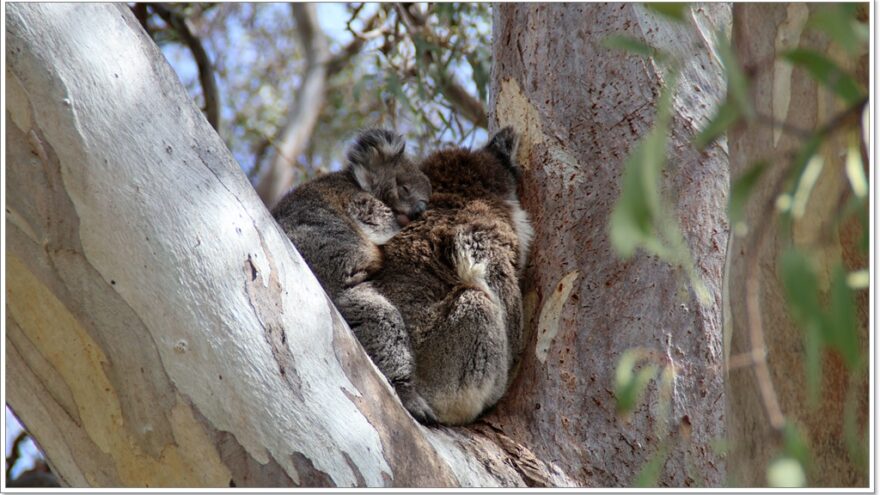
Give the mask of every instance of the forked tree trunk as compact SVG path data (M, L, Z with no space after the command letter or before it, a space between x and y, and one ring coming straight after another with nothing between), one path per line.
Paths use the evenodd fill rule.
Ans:
M848 452L843 433L843 408L849 394L857 394L860 428L864 428L868 411L867 366L861 383L850 384L842 361L830 351L823 357L823 395L817 408L808 405L804 364L806 356L803 330L792 322L778 273L778 258L787 247L824 245L816 255L821 280L827 285L833 261L843 259L848 270L867 267L867 260L856 247L861 234L857 221L846 224L839 230L831 227L849 189L843 165L849 137L846 133L832 134L819 152L825 163L807 206L807 215L787 229L776 222L756 258L755 247L761 221L776 213L766 207L779 193L773 186L793 152L804 144L803 137L778 127L752 126L731 130L730 137L731 175L736 179L759 160L770 159L770 166L751 195L744 212L749 234L731 239L728 281L732 316L730 356L743 355L753 350L747 313L746 277L749 261L757 258L760 310L770 378L781 413L803 430L811 447L813 464L807 481L809 486L868 486L867 471L859 470ZM808 16L818 6L802 4L736 4L733 9L733 40L740 63L752 69L751 101L754 107L793 128L812 131L823 127L845 108L836 96L819 86L806 71L777 60L782 52L798 47L816 49L849 70L855 69L867 88L868 54L853 58L831 45L825 36L807 27ZM728 394L730 484L738 486L767 486L767 465L781 450L780 436L770 425L757 377L750 367L730 371ZM867 290L858 298L861 341L866 347L868 315Z
M63 484L73 486L480 486L569 483L567 478L514 441L492 431L420 427L409 417L278 227L223 144L190 99L167 63L124 4L18 4L7 5L7 110L6 381L7 401L41 446Z
M500 4L494 14L493 120L499 125L512 125L523 133L520 156L524 164L523 204L532 216L536 234L524 288L530 339L518 379L488 422L533 448L539 458L551 459L583 486L626 486L633 483L637 473L656 456L661 465L658 483L672 486L719 485L725 477L724 461L712 444L725 438L722 338L721 285L728 231L726 216L728 165L724 145L715 145L700 154L689 141L706 122L725 89L719 64L709 44L716 31L729 25L730 7L716 3L694 8L685 26L666 21L634 4ZM653 123L663 73L651 61L602 47L605 37L617 34L637 37L687 60L674 102L670 157L663 185L674 207L700 273L709 289L712 303L702 307L679 271L650 256L640 254L624 262L611 249L608 232L609 215L618 197L625 158ZM668 459L661 454L658 426L664 419L656 385L626 423L615 414L614 369L624 350L638 347L651 349L673 364L676 372L668 421L672 432Z

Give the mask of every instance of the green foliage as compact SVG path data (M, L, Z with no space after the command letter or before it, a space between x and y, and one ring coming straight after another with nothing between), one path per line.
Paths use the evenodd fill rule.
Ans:
M854 78L825 56L813 50L800 48L786 52L782 57L793 64L801 67L808 71L812 77L842 98L849 105L854 105L860 102L864 97L863 91Z
M702 150L721 136L725 134L730 127L741 118L741 112L737 104L730 100L727 100L717 107L715 115L711 118L709 123L698 133L694 139L694 143L697 148Z
M663 62L669 59L669 55L665 52L654 47L634 37L622 35L613 35L604 39L602 44L607 48L622 50L634 54L655 59L659 62Z
M731 224L735 226L744 219L744 214L745 204L755 186L762 175L770 165L765 161L760 161L753 165L743 174L732 183L728 209L728 213Z
M628 421L631 414L638 406L650 382L657 379L657 407L651 409L656 413L654 435L660 441L657 449L635 475L631 485L638 487L656 486L670 450L670 439L668 426L673 400L672 394L675 377L674 367L649 350L638 348L625 350L619 359L615 371L614 390L617 414L624 422Z
M723 67L728 90L727 99L717 107L714 115L706 126L694 138L694 145L701 150L716 140L743 117L750 121L756 117L748 93L748 86L747 79L740 65L724 32L720 29L715 35L715 45Z
M637 349L630 349L625 351L619 360L615 373L615 387L616 407L618 414L625 417L634 409L647 386L656 375L657 369L656 365L650 364L636 371L636 366L644 355Z
M611 215L610 224L610 233L612 245L623 258L631 257L639 246L652 253L664 257L668 256L668 250L657 234L658 221L662 218L660 195L660 177L666 162L667 130L671 113L672 87L678 75L673 74L669 79L671 83L664 87L657 104L657 112L654 125L650 132L638 143L625 164L621 195Z
M812 464L810 447L804 436L800 427L791 421L787 421L782 431L783 441L783 447L782 454L797 461L801 466L808 467Z
M746 233L746 206L753 192L771 181L778 194L776 207L747 220L762 228L776 216L780 221L775 228L790 231L794 221L812 222L810 199L825 167L841 165L825 148L831 135L854 127L846 115L862 110L862 131L868 132L866 89L849 73L820 52L801 47L779 54L779 58L803 70L839 98L847 108L819 129L798 129L798 123L778 122L754 108L749 90L750 78L774 64L762 60L744 71L722 30L715 37L715 48L727 82L727 97L715 108L707 124L697 131L692 144L701 151L736 126L765 126L767 134L780 130L801 140L791 155L759 158L741 175L732 179L728 209L731 226L740 234ZM804 368L808 402L815 407L822 395L823 354L830 351L840 356L850 376L844 412L844 435L850 460L857 466L866 465L866 442L857 420L858 402L865 390L858 391L858 377L866 375L867 354L860 344L855 291L868 287L867 268L847 272L841 259L823 260L820 265L814 257L826 252L819 244L787 249L780 257L777 266L791 317L803 331ZM661 189L667 142L665 136L671 132L667 106L675 83L667 83L661 90L654 126L633 149L625 163L620 195L609 222L611 244L622 259L632 256L640 249L688 269L693 269L690 253L671 215ZM856 215L862 226L861 250L868 253L869 216L866 202L870 185L862 161L861 147L868 139L867 134L850 140L844 165L853 196L841 205L829 227L823 225L822 242L835 237L843 222ZM818 7L807 27L822 32L853 57L867 53L867 24L856 16L866 14L864 4L837 4ZM807 484L807 473L812 469L810 448L801 431L789 422L783 430L780 453L767 468L767 479L770 486L801 487ZM642 367L643 376L633 370L638 359L625 353L618 364L615 389L620 413L632 411L657 369ZM654 59L664 67L683 67L683 62L638 39L623 34L606 37L603 46ZM662 449L643 468L634 482L641 487L655 485L667 453ZM685 5L650 4L645 7L678 21L686 19ZM767 174L772 167L780 173Z
M438 140L467 145L483 128L462 116L459 105L449 100L443 90L451 81L460 86L484 106L488 104L488 88L491 63L491 25L489 4L418 4L407 7L424 19L425 30L409 31L401 19L401 12L394 4L354 3L350 4L322 4L318 9L320 25L329 39L333 69L319 121L303 156L288 158L297 168L299 181L339 166L343 160L344 142L364 126L394 127L417 146L409 151L420 153L429 145L435 147ZM274 144L287 119L306 64L301 39L288 4L223 4L176 4L172 7L187 19L195 35L202 40L214 67L221 100L221 136L252 179L272 152ZM156 15L148 19L153 38L159 43L194 99L200 102L202 89L191 65L191 55L174 30L168 28ZM346 51L361 34L364 42L354 51ZM340 13L337 19L329 19L325 13Z
M811 264L805 254L797 250L789 249L782 255L780 264L781 276L786 293L788 304L793 316L804 330L805 343L805 369L807 381L807 389L809 402L814 406L818 403L821 380L821 365L822 317L819 305L819 291L818 282Z
M664 163L665 143L664 134L653 132L636 146L625 165L621 194L611 216L610 225L611 243L621 257L627 258L632 256L638 247L643 247L651 253L666 256L667 252L657 235L655 229L660 207L659 190L659 178Z
M826 34L839 45L844 48L849 55L857 55L863 50L869 39L868 25L856 19L857 10L860 4L850 3L839 3L832 5L827 5L820 8L809 18L808 25Z
M740 112L750 120L754 118L754 111L748 93L748 86L747 79L733 51L732 47L723 30L719 30L716 34L716 48L723 66L729 95L729 100L736 110Z
M640 469L636 475L632 484L635 487L640 488L653 487L657 486L660 475L669 453L668 441L664 441L658 449Z
M781 276L792 315L805 332L806 367L808 390L808 396L813 404L818 403L821 381L821 351L826 346L838 352L849 370L854 372L860 364L861 352L858 342L858 326L856 320L856 309L852 290L847 283L847 273L840 263L833 268L826 310L820 302L820 286L813 266L802 251L791 248L782 255L780 266Z
M842 264L838 264L833 270L830 291L830 304L823 323L823 336L826 343L841 355L848 370L855 371L860 361L860 351L858 339L858 326L856 320L856 307L853 292L847 283L847 274Z
M645 8L660 14L675 21L682 22L686 21L684 20L689 8L689 3L665 2L658 2L656 3L647 3L643 4Z
M625 162L620 196L611 214L609 224L609 234L612 246L621 258L629 258L640 248L675 266L679 266L685 270L696 295L701 304L709 304L708 291L696 271L689 250L676 220L661 200L660 181L666 161L667 135L671 116L672 94L678 75L674 70L668 77L659 97L654 125L647 135L637 144Z
M787 422L782 430L783 441L782 452L771 461L767 469L768 486L776 488L795 488L807 486L806 472L811 463L811 453L810 448L801 431L794 423Z

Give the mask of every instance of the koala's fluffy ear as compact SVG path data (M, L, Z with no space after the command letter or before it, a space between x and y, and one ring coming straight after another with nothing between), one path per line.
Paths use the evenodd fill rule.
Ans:
M518 136L511 126L503 128L495 133L489 140L483 149L491 153L498 158L501 162L517 179L522 172L516 162L516 154L518 142Z
M373 193L381 181L384 172L391 169L396 162L402 157L405 151L405 142L401 136L389 130L376 128L365 130L359 133L347 152L347 158L357 182L363 190Z

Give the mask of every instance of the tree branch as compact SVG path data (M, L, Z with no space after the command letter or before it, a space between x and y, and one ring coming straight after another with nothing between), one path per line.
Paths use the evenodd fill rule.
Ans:
M318 24L314 4L294 3L291 7L304 53L305 67L301 85L297 88L288 118L276 141L277 151L273 153L269 167L261 176L256 186L257 193L266 205L271 208L294 183L295 162L305 149L317 123L326 96L328 43Z
M353 40L341 50L339 54L329 59L327 63L327 77L329 78L339 72L350 60L355 55L360 52L364 45L369 41L387 33L387 29L383 27L376 28L381 13L377 10L364 24L365 32L358 32L351 28L351 21L349 21L347 28L353 35Z
M438 70L438 89L456 109L459 113L475 125L484 129L488 127L487 113L483 104L478 99L474 97L450 75L442 70ZM408 4L395 3L395 8L404 26L411 36L420 37L428 41L436 40L437 36L430 28L427 23L427 18L418 13L410 11ZM429 51L426 56L431 64L437 62Z
M469 428L426 428L412 421L297 253L260 202L217 133L210 129L160 52L140 30L128 8L113 4L53 4L11 3L7 11L7 90L18 104L8 107L6 158L11 165L7 178L6 327L7 402L27 423L63 484L74 486L523 486L527 469L548 472L531 478L562 486L573 482L552 465L528 455L531 450L514 440L502 444ZM95 67L119 73L122 85L84 77ZM124 132L133 117L152 124L139 134ZM115 102L131 83L146 89L129 95L124 106ZM134 64L115 55L119 49L138 57ZM65 99L55 97L59 80L65 84Z
M215 79L212 63L199 38L193 34L185 18L180 14L164 4L152 3L148 6L155 11L169 26L178 33L191 52L198 68L200 84L202 88L205 102L205 112L208 121L216 131L220 132L220 103L219 92Z

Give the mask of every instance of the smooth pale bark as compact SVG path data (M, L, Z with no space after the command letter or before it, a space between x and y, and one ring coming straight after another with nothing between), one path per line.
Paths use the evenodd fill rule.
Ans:
M567 477L514 440L484 425L470 429L427 429L412 422L321 289L162 56L124 4L15 4L7 5L6 143L6 399L44 450L55 473L69 486L480 486L569 483Z
M703 127L726 90L719 63L709 45L716 31L729 25L730 7L719 3L695 7L684 26L663 19L634 4L501 4L494 10L494 123L513 126L522 133L523 204L532 216L536 234L525 285L527 329L531 334L518 379L488 422L532 448L540 458L552 459L582 486L628 486L659 450L658 425L665 420L655 384L627 423L615 413L614 370L624 350L639 347L653 350L676 367L669 422L671 449L657 482L668 486L720 485L725 477L724 461L712 445L725 437L722 339L721 284L728 233L726 214L728 167L724 144L713 145L701 154L689 143L698 128ZM675 95L668 165L663 182L711 297L711 304L701 307L681 272L643 252L624 262L610 248L608 220L619 193L625 158L653 123L663 71L649 60L602 47L603 39L614 34L632 35L684 58L686 64Z
M868 486L867 471L860 471L849 457L843 434L843 407L848 393L858 394L860 428L864 428L868 412L867 374L859 385L849 384L843 362L830 351L823 358L823 395L817 408L808 407L804 368L805 354L803 331L790 318L777 265L780 254L790 246L804 247L822 243L816 254L822 284L828 284L833 261L843 259L848 270L867 267L867 260L856 247L861 234L858 222L849 222L840 231L830 228L839 209L850 196L843 163L849 136L845 133L832 134L820 153L825 162L807 207L808 214L787 229L775 223L758 259L760 315L763 326L770 377L782 414L799 425L811 445L813 465L808 471L808 486ZM736 4L733 9L733 40L739 60L746 67L752 67L751 100L755 108L792 127L810 131L824 127L845 105L815 82L807 72L775 59L784 51L798 47L816 49L849 70L855 69L866 86L868 79L868 56L851 57L829 43L827 38L806 25L810 12L820 6L803 4ZM777 194L772 187L792 153L804 144L803 138L778 128L754 125L731 130L729 140L732 177L736 178L760 159L771 159L771 167L750 197L745 211L749 233L731 238L728 284L731 304L730 356L752 351L746 303L746 272L761 221L776 213L764 207ZM732 486L767 486L766 469L770 460L781 452L781 444L768 419L755 375L750 367L730 371L728 391L728 412L731 447L728 462ZM858 299L861 341L867 346L868 296L864 290Z

